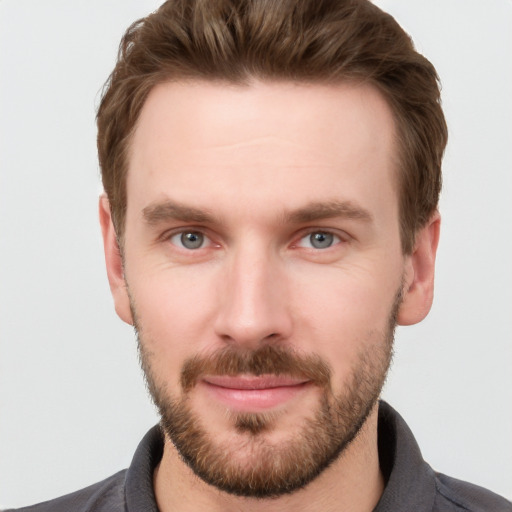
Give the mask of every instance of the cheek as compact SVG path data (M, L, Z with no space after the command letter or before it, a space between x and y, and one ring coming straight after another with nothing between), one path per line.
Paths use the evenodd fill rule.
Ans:
M168 269L167 271L143 272L131 272L135 276L144 276L133 280L128 279L130 294L133 300L142 341L147 351L153 354L153 368L163 367L179 371L185 359L207 348L214 316L213 305L218 301L216 289L211 280L197 273L191 278L191 272L183 272L178 269Z
M356 271L353 267L350 272L345 269L331 269L327 272L318 272L314 279L301 280L295 288L297 292L294 302L295 315L297 319L296 331L304 350L312 350L329 363L335 373L348 374L355 364L361 353L371 349L374 345L384 345L389 330L389 318L397 291L399 279L392 279L384 273L373 273L360 269Z

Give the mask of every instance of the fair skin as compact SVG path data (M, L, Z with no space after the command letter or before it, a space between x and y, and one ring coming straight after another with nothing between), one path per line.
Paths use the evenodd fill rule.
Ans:
M439 217L437 213L418 234L412 255L403 255L400 244L393 116L383 97L373 87L352 84L318 85L254 82L246 87L197 81L160 84L152 91L142 111L130 148L123 268L106 197L101 197L100 208L108 275L118 315L127 323L133 324L128 288L143 329L154 375L173 396L180 397L180 372L185 359L229 346L252 349L263 343L277 343L303 354L316 354L331 367L333 391L342 394L361 349L378 350L397 291L402 287L403 300L398 311L398 324L407 325L422 321L432 304L434 264L439 232ZM339 458L302 490L271 500L241 497L222 492L200 480L182 460L167 438L163 458L154 475L155 495L160 511L239 510L320 510L372 511L384 488L377 452L377 407L373 408L361 431ZM272 412L273 427L264 433L265 443L278 447L292 438L319 404L319 389L300 382L266 386L264 378L256 391L216 386L204 381L190 393L190 406L220 446L238 446L231 456L237 464L250 464L254 453L247 434L235 431L230 412ZM317 245L313 233L329 237L326 245ZM193 232L192 245L181 234Z

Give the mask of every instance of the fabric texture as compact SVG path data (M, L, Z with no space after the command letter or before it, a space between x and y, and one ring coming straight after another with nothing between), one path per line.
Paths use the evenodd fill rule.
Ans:
M484 488L437 473L423 460L421 453L412 433L401 416L385 402L381 401L379 409L379 458L381 467L387 482L383 495L373 512L512 512L512 503ZM163 438L159 427L155 426L146 435L138 446L130 467L100 482L68 495L36 505L17 509L18 512L158 512L152 484L154 469L161 459L163 451ZM13 509L4 512L15 512Z

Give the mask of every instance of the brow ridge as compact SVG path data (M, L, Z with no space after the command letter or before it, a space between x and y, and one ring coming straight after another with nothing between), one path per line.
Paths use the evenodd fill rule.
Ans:
M366 209L350 201L331 200L324 202L312 202L295 210L285 213L285 221L292 223L305 223L325 219L337 217L342 217L350 219L371 222L373 218L372 214Z
M306 223L329 218L339 217L370 222L373 220L373 216L368 210L357 205L350 201L329 200L331 201L317 201L311 202L300 208L294 210L283 212L283 223L297 224ZM214 223L217 219L209 210L186 205L169 199L162 202L153 203L145 207L142 212L145 220L151 225L155 225L165 221L174 220L185 222L208 223Z
M215 219L214 215L207 210L202 209L183 204L172 200L166 200L162 202L153 203L145 207L142 211L144 219L151 225L153 225L170 220L174 220L186 222L209 223L213 223Z

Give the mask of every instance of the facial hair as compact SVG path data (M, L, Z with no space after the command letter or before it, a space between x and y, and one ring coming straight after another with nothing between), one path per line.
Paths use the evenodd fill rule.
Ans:
M385 332L380 333L371 343L363 343L343 389L333 394L331 368L317 356L300 354L288 347L269 342L252 351L227 347L206 356L197 355L185 361L181 371L181 396L171 396L166 386L160 384L153 370L150 354L132 300L132 312L135 323L141 364L151 396L160 413L162 430L172 442L184 462L205 482L224 492L244 497L275 498L305 487L338 458L358 434L376 403L383 387L392 357L392 348L397 315L401 300L401 292L396 295ZM299 434L278 444L270 442L264 434L275 426L275 417L270 413L232 413L230 417L239 440L228 443L219 442L210 434L199 413L190 407L190 396L197 382L205 375L261 375L283 375L306 379L322 390L318 406L312 417L305 417ZM242 462L237 455L241 449L247 455Z

